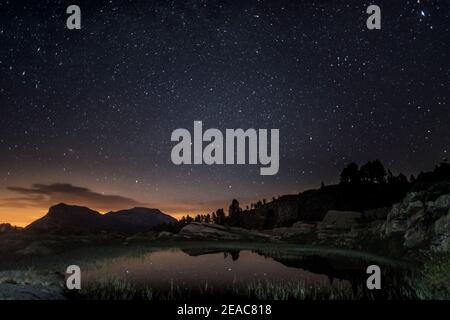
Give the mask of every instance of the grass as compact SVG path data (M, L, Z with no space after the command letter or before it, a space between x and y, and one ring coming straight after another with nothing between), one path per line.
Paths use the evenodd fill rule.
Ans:
M435 299L450 300L450 253L429 254L421 269L419 281L417 281L417 287L421 289L421 299Z
M86 285L79 292L67 291L68 298L79 300L153 300L162 301L166 300L197 301L209 301L238 300L242 301L297 300L374 300L379 299L414 300L422 298L421 293L416 290L412 278L406 280L400 279L383 290L370 291L361 285L353 286L347 281L340 281L331 285L324 283L308 284L301 281L285 281L261 280L244 283L234 283L224 288L215 288L206 283L193 287L186 288L172 282L169 288L153 288L149 286L140 286L115 278L111 278Z
M140 287L118 279L111 279L106 281L97 282L87 286L78 292L68 292L69 298L75 299L88 300L186 300L217 301L225 299L254 300L294 300L317 299L349 299L354 298L350 287L344 285L331 287L327 286L312 286L299 282L289 283L285 282L257 281L245 284L239 285L234 284L226 288L213 288L206 283L195 288L183 288L179 285L173 284L169 288L163 289L152 288L148 286Z

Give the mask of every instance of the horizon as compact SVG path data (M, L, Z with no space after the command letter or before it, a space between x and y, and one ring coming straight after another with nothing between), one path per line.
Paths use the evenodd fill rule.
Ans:
M156 206L149 204L136 202L136 205L132 206L116 207L104 208L106 207L99 208L94 204L90 206L80 202L71 202L55 200L54 202L47 207L39 208L32 207L23 212L33 212L33 215L28 215L28 220L22 222L6 221L0 220L0 223L8 223L14 226L21 227L25 227L46 215L51 207L63 204L69 206L75 206L86 207L103 215L109 212L114 212L122 210L127 210L137 208L158 209L163 213L172 217L179 221L183 217L189 216L194 217L199 214L209 214L219 209L223 209L226 213L228 207L233 199L237 199L239 202L242 209L251 204L266 198L268 203L272 201L272 199L280 196L293 195L297 195L307 191L318 190L323 186L320 185L315 187L305 189L297 192L293 192L285 194L272 195L268 195L253 199L243 198L242 200L238 197L231 198L227 200L219 200L204 204L195 208L185 209L177 209L173 206L168 206L164 204L160 206ZM387 172L388 170L395 176L401 174L405 175L409 181L411 176L417 177L421 172L430 172L440 164L448 162L446 158L444 158L434 166L426 170L422 170L416 173L406 174L402 172L393 171L389 168L385 168ZM323 184L326 186L340 185L339 181L328 184ZM0 207L0 217L3 210L7 211L7 209ZM43 214L36 215L38 209ZM72 186L69 184L60 184L66 186ZM107 195L111 197L118 197L115 195Z
M343 7L341 0L316 3L269 0L240 3L137 3L132 6L120 1L83 2L81 29L71 29L66 26L68 15L63 4L49 6L42 2L32 3L26 11L20 2L0 2L0 20L9 22L0 27L0 39L6 44L0 47L0 70L4 76L0 80L0 155L0 219L22 226L41 216L53 202L80 203L101 212L145 204L177 217L208 212L227 205L234 197L245 204L262 198L296 193L339 181L339 171L349 162L363 163L379 158L386 168L409 175L428 170L448 155L450 142L448 72L448 6L440 1L405 3L380 0L384 18L380 31L367 28L367 5L359 1ZM260 165L238 164L208 165L175 165L170 158L175 144L170 135L178 128L192 128L193 121L201 121L205 128L280 130L276 175L260 176Z

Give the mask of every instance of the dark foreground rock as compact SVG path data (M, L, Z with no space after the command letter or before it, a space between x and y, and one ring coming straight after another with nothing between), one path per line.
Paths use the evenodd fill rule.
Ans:
M61 274L45 271L23 270L0 271L0 300L61 300L65 299L63 292L64 278Z
M394 205L387 217L387 219L382 228L382 236L387 237L395 235L400 236L403 240L403 245L409 248L418 248L429 249L439 252L446 252L450 250L450 183L444 183L435 185L426 190L419 192L412 192L407 195L402 202Z
M61 293L54 291L42 286L35 286L22 284L18 284L0 283L0 300L64 300L65 298Z
M384 207L361 212L329 210L321 221L316 222L298 221L290 227L276 228L264 232L283 240L294 240L302 243L314 245L322 245L345 248L366 250L370 246L378 244L380 250L391 250L391 249L380 247L387 244L407 250L415 250L419 249L430 250L437 252L450 252L450 182L444 182L433 185L426 190L408 193L402 201L389 208Z

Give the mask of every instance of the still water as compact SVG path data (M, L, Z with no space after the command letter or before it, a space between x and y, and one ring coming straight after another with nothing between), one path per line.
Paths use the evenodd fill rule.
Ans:
M191 253L178 249L170 249L143 254L139 256L123 256L107 260L84 269L83 276L85 282L90 283L111 279L117 279L132 283L139 286L167 287L175 284L184 287L206 286L221 287L256 281L297 282L314 285L327 285L360 283L365 274L365 264L352 261L344 261L316 256L301 256L285 258L273 258L254 251L247 250L226 252Z

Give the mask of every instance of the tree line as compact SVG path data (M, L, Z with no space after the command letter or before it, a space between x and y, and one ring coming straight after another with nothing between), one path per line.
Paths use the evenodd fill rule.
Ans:
M343 168L340 174L340 181L339 186L345 187L347 186L352 187L360 185L385 185L389 189L410 189L411 186L420 188L424 188L438 181L446 180L450 180L450 164L445 160L439 165L435 167L434 171L428 172L420 172L416 179L412 174L409 180L402 172L395 176L391 171L386 169L379 159L365 163L361 167L353 161ZM174 232L178 231L183 227L193 222L204 223L212 223L220 225L241 226L244 219L252 210L257 210L269 204L265 198L261 200L246 206L245 211L241 208L238 200L233 199L226 214L223 208L219 209L214 212L206 214L200 214L193 216L187 215L182 217L176 224L168 225L162 225L156 229ZM277 198L273 197L272 202L277 201ZM323 182L321 188L326 188Z

